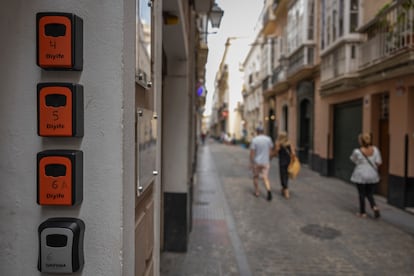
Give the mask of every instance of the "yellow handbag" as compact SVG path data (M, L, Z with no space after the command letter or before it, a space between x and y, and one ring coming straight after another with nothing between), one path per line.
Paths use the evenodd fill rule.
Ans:
M301 166L299 159L294 155L292 157L291 155L291 160L289 165L288 168L288 172L289 178L293 179L296 178L300 170Z

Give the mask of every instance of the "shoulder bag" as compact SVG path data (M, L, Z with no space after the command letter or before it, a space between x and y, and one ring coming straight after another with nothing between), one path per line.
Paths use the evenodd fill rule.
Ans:
M373 169L375 170L379 177L379 174L377 166L375 166L367 156L363 153L361 149L358 150L361 152L361 153L365 158Z
M286 148L285 148L290 155L290 162L288 168L288 174L289 178L294 179L296 178L301 168L301 165L299 160L291 151Z

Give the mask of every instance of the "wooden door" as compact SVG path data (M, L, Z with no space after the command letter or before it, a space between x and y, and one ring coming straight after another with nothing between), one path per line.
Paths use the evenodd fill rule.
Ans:
M350 181L350 179L354 166L349 157L354 149L359 147L358 136L361 132L362 128L362 100L350 102L336 105L334 111L334 175L337 177L346 181Z
M389 160L389 123L388 119L381 119L379 123L379 144L378 146L382 156L382 164L379 169L381 180L377 187L377 193L383 196L387 196L388 192L388 182Z

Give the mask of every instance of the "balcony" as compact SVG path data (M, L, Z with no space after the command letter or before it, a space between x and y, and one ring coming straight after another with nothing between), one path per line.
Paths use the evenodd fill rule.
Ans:
M273 33L275 31L276 27L276 18L275 13L274 13L277 7L279 0L275 0L271 1L266 1L262 14L262 27L263 25L262 33L265 35L269 35Z
M295 52L288 57L288 64L289 64L287 72L288 78L294 81L300 79L304 78L312 74L315 66L315 47L313 44L311 45L302 44Z
M200 41L200 43L196 46L198 46L196 50L197 52L197 64L196 62L197 70L197 79L204 79L205 75L205 68L207 61L208 55L208 51L209 51L207 43Z
M271 86L270 82L271 80L272 79L268 76L266 76L262 81L262 91L264 91L264 92L268 90Z
M355 89L359 82L358 65L360 58L357 54L358 45L360 44L359 40L355 40L344 38L336 43L335 47L331 48L329 52L325 52L321 58L321 81L320 94L323 96L329 95Z
M352 76L357 74L358 68L358 63L360 59L356 57L357 42L353 41L349 41L343 40L332 50L328 53L325 53L321 60L321 83L331 82L343 78Z
M412 70L408 65L414 61L414 10L412 7L408 8L403 7L401 3L395 3L380 13L376 18L360 29L368 38L360 47L360 54L359 70L363 78L371 78L378 74L378 72L384 73L398 70L404 72L403 66L405 66L405 71ZM391 76L394 74L387 74Z
M275 93L280 92L286 90L288 86L287 77L287 71L286 66L280 65L274 69L272 75L272 80L271 78L273 90Z
M217 73L216 80L216 84L220 95L224 93L227 90L228 86L228 77L229 73L228 70L228 66L226 63L223 67L223 69Z
M272 84L275 85L282 82L286 81L286 69L281 66L279 66L273 70L272 79Z

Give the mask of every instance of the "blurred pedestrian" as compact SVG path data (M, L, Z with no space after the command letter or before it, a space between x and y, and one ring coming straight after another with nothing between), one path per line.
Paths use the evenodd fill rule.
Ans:
M206 134L203 130L201 133L201 139L203 146L205 144Z
M295 156L295 150L293 146L289 140L286 132L280 132L276 141L275 151L274 156L278 156L279 162L279 169L280 181L282 188L281 193L286 199L290 198L290 195L288 187L288 181L289 177L288 172L288 167L291 161L291 157Z
M227 145L230 145L231 143L231 137L230 133L224 133L223 139L223 143Z
M375 218L380 218L380 212L377 206L373 195L375 190L376 185L380 180L378 169L378 167L382 162L381 154L378 148L372 145L371 137L369 133L359 134L358 138L360 146L359 148L354 149L350 157L351 161L356 165L351 176L351 182L355 183L358 190L360 211L356 214L361 217L366 217L365 204L365 198L367 198L374 213Z
M270 137L264 134L263 128L259 127L256 129L257 135L252 140L250 146L250 163L253 170L253 182L255 190L255 196L258 197L259 195L259 189L258 185L259 177L263 179L264 184L267 191L267 199L268 201L272 200L272 195L270 185L269 175L270 161L270 155L272 151L274 146L272 141Z

